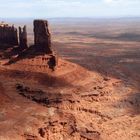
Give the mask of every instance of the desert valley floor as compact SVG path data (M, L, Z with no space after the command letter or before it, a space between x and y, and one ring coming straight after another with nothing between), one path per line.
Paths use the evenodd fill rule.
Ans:
M138 19L112 20L96 21L88 19L87 23L83 19L74 21L65 19L64 21L50 21L50 25L52 30L53 48L57 52L59 59L58 67L54 72L46 71L45 67L36 66L32 67L32 62L37 58L40 64L42 61L37 56L34 58L25 58L12 64L7 64L9 58L14 57L11 53L11 47L4 46L0 45L0 129L0 140L139 140L140 138L140 20ZM27 25L29 29L28 38L30 39L29 43L32 44L33 39L30 21ZM17 22L15 20L15 25L24 24L23 21Z

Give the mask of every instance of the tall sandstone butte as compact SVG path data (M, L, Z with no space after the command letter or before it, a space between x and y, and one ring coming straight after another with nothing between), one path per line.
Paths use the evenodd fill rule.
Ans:
M0 43L5 44L14 45L18 45L18 40L17 29L13 26L9 26L9 25L4 23L0 23Z
M47 54L52 54L51 41L51 35L49 31L48 25L48 21L46 20L34 20L34 38L35 46L39 52L43 52Z
M19 45L21 49L25 49L28 48L27 41L27 33L26 26L22 27L24 28L19 27Z

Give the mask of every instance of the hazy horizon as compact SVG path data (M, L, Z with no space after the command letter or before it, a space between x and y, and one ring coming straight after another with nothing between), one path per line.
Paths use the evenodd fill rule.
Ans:
M119 16L105 17L99 17L101 16L97 17L90 17L86 16L88 17L84 16L86 17L0 17L0 19L45 19L43 18L48 19L135 19L135 18L139 19L140 17L140 16Z

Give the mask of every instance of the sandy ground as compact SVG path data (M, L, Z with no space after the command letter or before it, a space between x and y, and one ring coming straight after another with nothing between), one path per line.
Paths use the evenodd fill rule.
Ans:
M1 100L0 109L0 140L80 140L140 140L140 57L140 44L138 39L121 38L112 38L112 34L119 32L124 32L124 27L128 30L132 26L117 26L109 28L111 37L103 34L103 30L106 34L106 26L98 25L101 29L97 31L91 36L92 28L92 24L85 29L86 24L82 26L68 25L63 25L53 25L53 48L57 51L59 58L59 62L58 67L55 72L48 72L47 68L38 66L35 63L33 67L30 62L37 59L39 63L43 63L36 57L31 59L27 58L20 60L14 64L8 65L3 65L8 61L11 56L11 48L3 49L6 47L1 46L0 53L0 96ZM32 42L32 32L28 38L31 38L30 42ZM106 25L111 26L107 22Z

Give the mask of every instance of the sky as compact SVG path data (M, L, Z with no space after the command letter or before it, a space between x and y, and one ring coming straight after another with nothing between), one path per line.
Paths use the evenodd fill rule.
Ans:
M3 18L39 18L46 18L65 17L130 17L136 17L140 16L140 0L0 0L0 17Z

